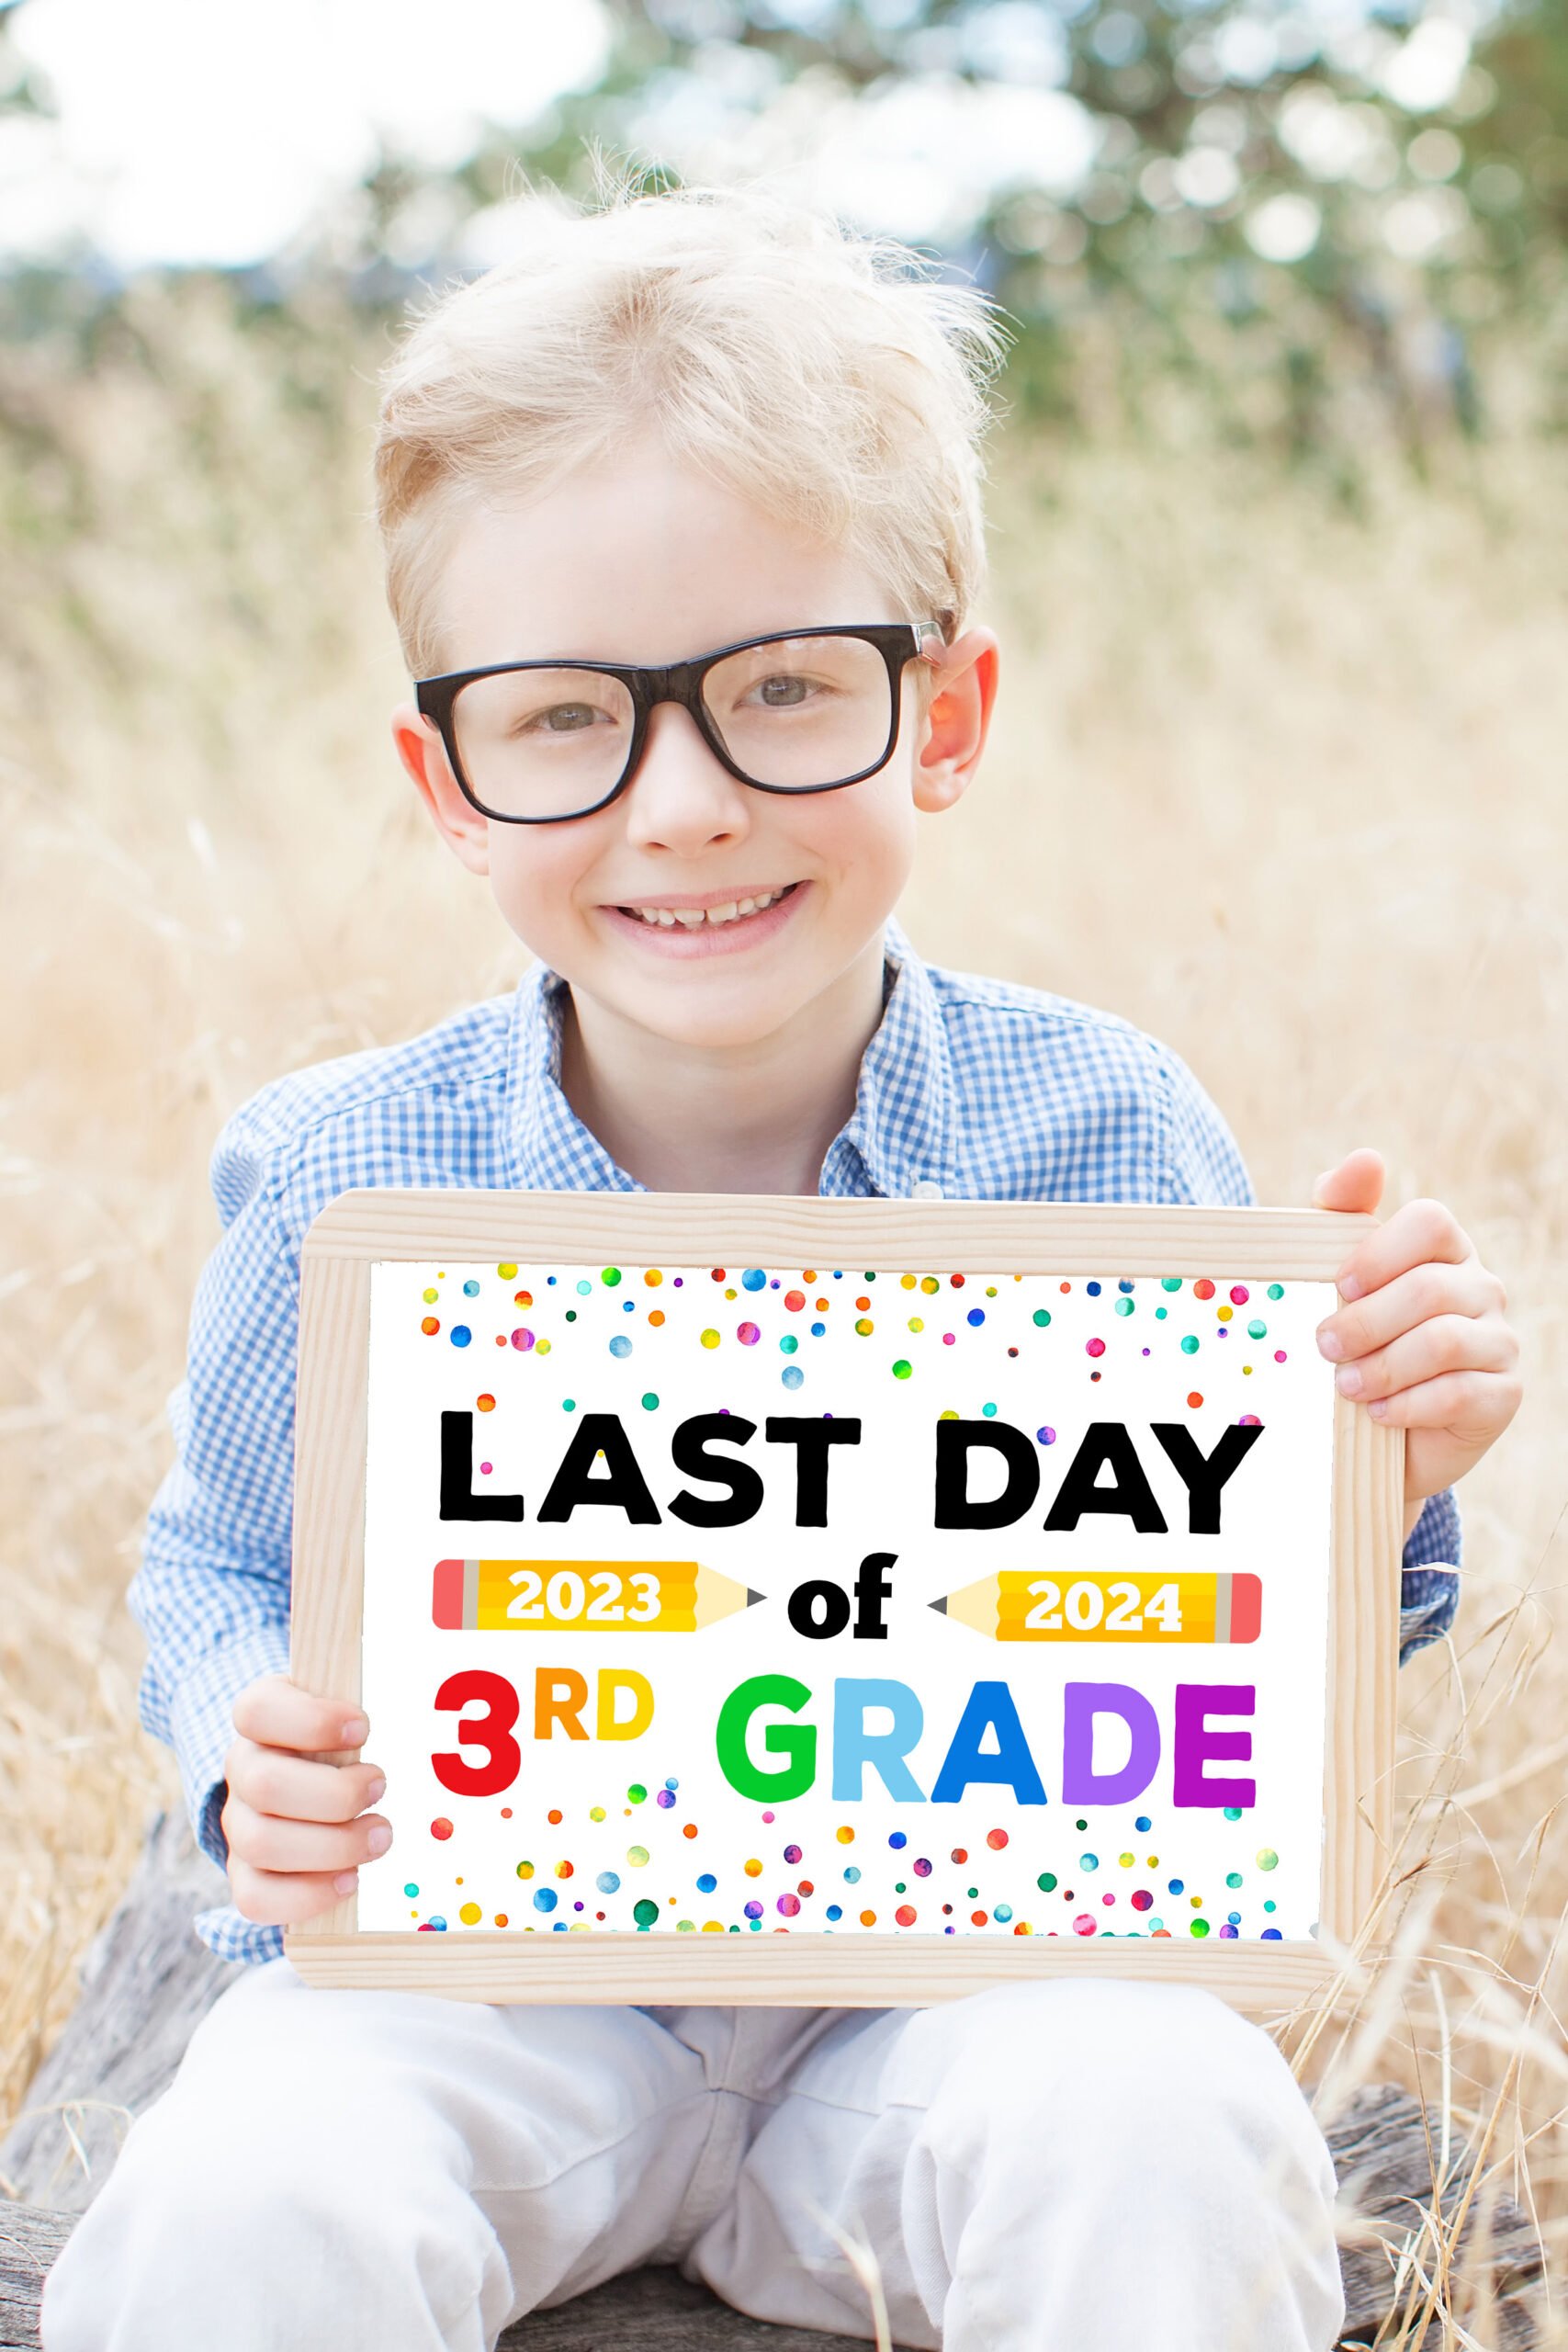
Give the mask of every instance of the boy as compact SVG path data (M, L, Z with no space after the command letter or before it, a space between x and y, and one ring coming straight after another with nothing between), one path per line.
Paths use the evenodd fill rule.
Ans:
M646 2261L675 2262L756 2316L864 2337L872 2323L834 2231L861 2233L878 2264L897 2342L949 2351L1324 2351L1341 2316L1327 2149L1268 2037L1205 1994L1109 1982L1030 1984L916 2011L484 2007L419 1995L308 1991L281 1955L281 1928L319 1914L389 1842L375 1766L319 1761L369 1736L363 1717L287 1679L294 1345L299 1238L327 1199L366 1183L1234 1202L1252 1197L1231 1135L1181 1061L1122 1021L1064 999L926 967L888 918L910 867L918 817L952 807L979 764L998 683L998 639L972 617L984 571L976 448L999 337L978 296L901 273L908 258L761 193L622 194L586 219L541 206L526 256L433 307L389 370L377 459L389 596L419 694L393 716L397 751L441 834L539 959L515 989L404 1044L297 1072L265 1088L225 1126L212 1169L225 1234L197 1285L187 1379L172 1404L179 1456L153 1505L132 1604L150 1642L143 1715L176 1748L193 1822L235 1898L197 1923L214 1951L255 1963L199 2025L175 2085L141 2120L45 2291L46 2352L482 2349L509 2320ZM1448 1213L1427 1202L1401 1211L1350 1256L1321 1340L1344 1386L1409 1431L1404 1649L1437 1637L1453 1610L1458 1528L1448 1487L1510 1419L1518 1393L1501 1292ZM1319 1185L1321 1205L1374 1208L1382 1163L1359 1152Z

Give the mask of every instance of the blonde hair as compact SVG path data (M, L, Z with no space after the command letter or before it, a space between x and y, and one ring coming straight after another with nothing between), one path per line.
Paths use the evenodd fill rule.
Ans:
M516 257L430 300L385 368L374 460L377 518L385 549L387 595L412 676L434 674L442 663L438 581L454 526L475 503L539 496L643 424L655 426L672 459L695 463L777 518L865 561L909 618L937 617L949 642L968 624L986 576L980 440L992 414L987 390L1008 348L1003 315L979 288L932 279L921 256L890 238L864 236L761 181L641 192L638 177L596 162L598 209L580 210L556 191L527 190L517 205L525 230Z

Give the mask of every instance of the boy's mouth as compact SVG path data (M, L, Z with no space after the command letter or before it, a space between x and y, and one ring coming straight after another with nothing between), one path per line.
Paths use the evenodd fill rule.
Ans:
M741 893L709 903L674 899L655 902L620 905L616 912L640 921L645 926L672 929L678 926L688 931L728 926L760 914L795 890L797 886L794 883Z
M768 939L791 920L807 888L800 881L780 885L766 885L723 895L717 892L681 894L657 899L629 901L604 909L617 931L657 954L684 959L736 951Z

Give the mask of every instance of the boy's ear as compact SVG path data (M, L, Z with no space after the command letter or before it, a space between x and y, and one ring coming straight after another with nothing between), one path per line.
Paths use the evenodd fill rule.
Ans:
M914 797L917 808L931 813L951 807L961 797L977 767L985 745L998 689L999 646L996 634L988 628L975 627L946 649L935 675L914 775Z
M452 772L438 729L412 704L401 704L393 711L390 723L394 745L401 763L413 781L440 833L464 865L477 875L488 874L489 823L467 800Z

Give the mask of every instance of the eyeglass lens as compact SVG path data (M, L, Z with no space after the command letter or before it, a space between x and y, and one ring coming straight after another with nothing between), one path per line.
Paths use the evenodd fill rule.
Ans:
M856 776L879 763L886 751L893 715L886 662L875 646L857 638L827 636L778 639L743 649L713 666L704 682L703 701L717 738L748 780L781 790L820 788ZM623 682L600 673L567 666L513 671L468 681L456 695L452 721L461 767L477 801L496 815L540 819L592 809L613 792L626 767L633 732L634 705Z

